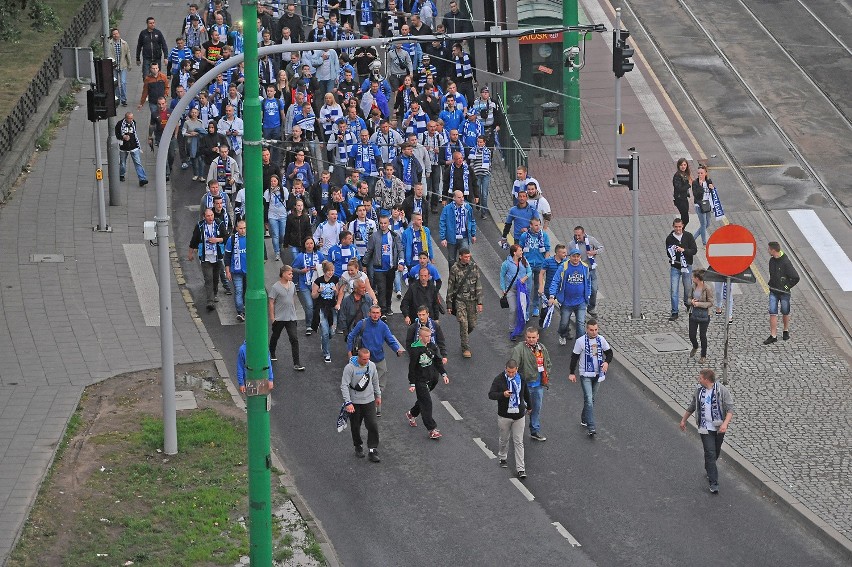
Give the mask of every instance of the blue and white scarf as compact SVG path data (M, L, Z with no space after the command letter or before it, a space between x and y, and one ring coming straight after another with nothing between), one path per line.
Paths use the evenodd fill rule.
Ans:
M468 158L469 163L473 166L474 172L478 175L486 175L490 174L491 164L491 152L489 148L476 146L472 148Z
M468 197L469 194L469 165L465 162L461 165L463 173L463 194ZM450 174L449 178L450 182L450 187L447 189L449 193L452 188L452 186L454 179L454 175L456 167L455 163L452 163L450 167Z
M711 191L711 201L715 219L720 219L725 217L724 209L723 208L716 189L714 185L714 187Z
M373 19L372 0L361 0L361 15L359 23L361 29L373 26L375 23Z
M461 57L454 57L455 67L455 78L459 80L469 80L473 78L472 66L468 53L462 53Z
M226 159L224 160L220 157L216 159L217 181L221 184L228 186L232 185L231 184L231 179L227 176L231 174L230 159Z
M513 378L509 378L509 376L504 373L507 383L507 387L510 392L510 397L508 403L507 413L520 413L521 378L517 372Z
M710 390L711 419L713 423L707 425L704 410L708 390L702 386L698 392L698 397L699 405L698 409L700 418L699 428L707 430L709 425L717 426L723 419L721 408L721 403L717 391L718 384L714 383L712 390Z
M309 254L304 252L304 268L308 270L304 275L304 280L305 284L309 289L317 275L316 265L320 262L318 254L314 253Z
M363 169L367 175L372 174L375 170L375 156L373 146L370 142L366 144L358 143L358 153L357 151L358 158L356 164L356 168Z
M548 329L551 324L555 309L555 303L554 305L550 305L547 309L544 319L541 325L543 329Z
M232 240L232 262L231 271L234 273L245 273L245 266L243 265L246 252L246 236L233 235Z
M596 347L596 357L593 357L591 351L591 342L588 335L584 335L585 348L584 361L584 372L588 375L598 375L599 381L603 381L605 378L605 373L602 369L603 357L603 353L602 342L600 336L595 337Z
M528 307L529 305L529 292L526 283L518 279L515 284L516 298L516 320L514 328L510 333L510 339L518 337L523 333L529 317Z
M466 235L467 231L466 222L466 207L464 203L462 206L456 206L454 210L455 216L456 232L455 234L457 239L462 238Z
M216 243L210 242L210 239L218 237L217 223L215 221L209 224L205 222L203 224L203 229L204 243L203 248L204 252L204 256L201 260L215 263L217 260L216 248Z
M403 166L402 181L406 185L411 186L413 182L412 175L412 166L413 156L411 157L402 156L401 161Z
M584 239L585 248L587 252L587 257L589 265L589 269L592 270L596 269L596 260L594 256L588 255L588 252L592 250L589 238L587 234Z

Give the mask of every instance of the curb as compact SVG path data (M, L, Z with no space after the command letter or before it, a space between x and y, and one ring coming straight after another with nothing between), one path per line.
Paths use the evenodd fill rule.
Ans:
M246 412L246 404L231 378L228 370L221 354L215 346L199 314L189 291L185 285L185 279L174 244L170 242L170 257L173 270L189 313L209 351L218 373L223 380L235 406ZM294 480L275 451L270 449L272 466L281 471L279 482L286 490L289 498L313 535L322 550L326 564L330 567L338 567L342 565L334 547L323 527L299 492Z

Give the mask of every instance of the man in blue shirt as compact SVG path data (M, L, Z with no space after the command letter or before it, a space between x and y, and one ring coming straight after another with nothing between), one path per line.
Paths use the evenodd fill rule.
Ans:
M462 191L456 190L453 197L453 202L446 205L441 213L439 226L441 246L448 248L448 257L450 268L455 262L461 248L469 248L472 242L476 243L476 223L471 205L464 200L464 195Z
M246 393L246 386L245 386L247 370L246 361L246 353L247 345L245 340L238 349L237 370L237 379L239 388L241 393ZM268 359L268 389L271 390L274 388L274 379L271 358Z
M391 299L396 271L404 271L405 266L402 246L399 236L394 232L390 230L390 219L384 215L379 218L379 229L370 236L363 262L367 269L373 271L369 278L374 282L383 318L392 314L391 305Z
M557 302L561 305L560 318L560 323L558 331L560 345L566 345L569 337L569 327L571 315L575 316L576 337L580 337L583 333L585 328L585 316L588 303L591 293L590 279L587 266L580 261L581 255L580 249L572 244L569 254L569 261L564 263L553 278L549 290L549 303L553 304Z
M513 237L516 243L520 242L521 235L529 229L530 221L534 218L540 219L538 211L529 205L527 193L525 188L518 193L518 204L510 209L507 216L502 233L502 238L501 243L505 243L509 232L514 226Z
M266 86L266 92L267 96L263 99L262 104L263 119L262 126L262 133L264 140L272 140L271 151L271 163L279 163L279 142L282 136L282 126L286 113L286 109L283 101L275 96L275 86Z
M550 240L548 234L541 230L541 221L535 218L530 221L530 226L528 231L523 233L518 242L523 249L524 256L530 264L533 276L532 290L538 290L541 277L541 273L544 263L550 252ZM538 316L540 308L540 298L538 294L533 293L532 304L532 316Z
M370 360L375 364L380 384L386 383L387 372L387 364L383 347L386 342L400 357L405 351L394 336L386 323L381 320L382 314L382 308L376 304L370 307L369 317L360 320L347 335L348 355L350 359L353 353L360 349L355 348L356 338L363 348L367 348L370 352ZM377 416L381 415L379 406L377 408Z
M228 238L224 251L225 276L233 285L235 306L238 320L245 322L245 300L247 260L246 255L246 220L241 220L236 223L236 233Z

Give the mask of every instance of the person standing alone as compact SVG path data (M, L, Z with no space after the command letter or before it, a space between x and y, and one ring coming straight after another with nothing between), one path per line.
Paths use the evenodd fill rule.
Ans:
M791 289L799 282L800 277L789 258L782 250L778 242L773 241L768 244L770 258L769 263L769 305L770 335L763 343L767 345L777 342L777 322L779 307L782 315L783 329L783 340L789 340L790 301Z

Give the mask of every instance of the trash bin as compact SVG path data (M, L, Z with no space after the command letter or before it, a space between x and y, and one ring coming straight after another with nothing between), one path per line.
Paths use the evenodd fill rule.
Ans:
M553 102L548 102L541 105L543 126L543 134L547 136L556 136L559 132L559 114L560 104Z

